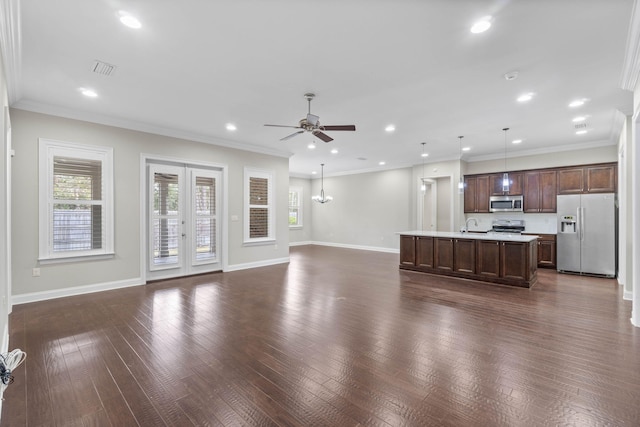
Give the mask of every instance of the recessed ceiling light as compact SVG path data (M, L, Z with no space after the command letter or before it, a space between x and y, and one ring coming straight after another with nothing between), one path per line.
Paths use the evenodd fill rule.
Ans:
M233 131L237 130L237 127L232 123L227 123L226 125L226 129L229 131Z
M316 147L314 143L309 143L311 144L308 144L307 148L311 150L315 149Z
M317 171L312 171L311 174L313 175L317 174Z
M573 108L583 106L586 101L586 99L576 99L569 104L569 107Z
M141 28L141 24L139 20L135 17L125 11L119 11L119 14L121 23L130 28L137 29Z
M492 17L490 16L485 16L479 20L474 23L471 28L470 31L475 34L482 33L488 30L491 26Z
M576 131L576 135L582 135L587 133L588 131L583 129L583 130Z
M395 125L391 124L385 127L385 131L388 132L392 132L396 130Z
M514 144L520 144L522 141L522 139L516 139L511 142Z
M574 118L573 117L572 122L581 122L586 120L586 117L584 116L578 116Z
M379 164L381 166L385 165L387 163L383 161L380 161Z
M466 152L471 150L471 147L466 147L462 148L462 151Z
M88 97L97 97L98 95L94 90L86 88L80 88L80 92L84 95Z
M535 93L530 92L528 93L527 93L520 95L517 99L518 102L527 102L531 100L533 98L534 94Z
M330 150L331 154L338 154L339 151L338 150L334 148L333 150L332 148L331 152Z
M423 153L422 152L421 157L427 157L430 155L427 153Z

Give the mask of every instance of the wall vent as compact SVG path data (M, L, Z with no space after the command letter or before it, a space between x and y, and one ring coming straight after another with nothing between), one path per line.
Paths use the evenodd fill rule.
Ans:
M95 73L107 76L112 76L115 71L117 67L116 66L99 60L95 60L92 65L91 67L91 71Z
M585 123L577 123L579 124L575 124L575 129L585 129L587 128L587 124Z

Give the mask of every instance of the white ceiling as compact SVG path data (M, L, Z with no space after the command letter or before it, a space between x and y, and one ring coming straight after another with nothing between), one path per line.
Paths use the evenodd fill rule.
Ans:
M471 150L463 156L467 160L503 158L505 147L504 127L509 127L508 140L523 138L521 145L508 144L508 156L616 143L621 123L616 111L631 112L631 93L620 88L633 0L268 0L182 1L68 0L12 1L20 6L18 49L9 60L19 75L8 75L11 106L25 109L271 153L290 154L290 170L293 175L308 176L324 162L326 175L421 164L422 141L431 162L459 158L458 135ZM357 132L326 132L336 140L326 144L307 133L282 142L292 129L264 127L265 123L295 125L307 114L306 91L317 94L310 110L325 124L356 124ZM483 34L472 34L469 30L473 22L484 15L493 16L493 26ZM125 28L118 20L119 9L138 16L142 29ZM118 66L112 77L93 73L90 68L96 59ZM572 117L587 114L588 134L577 136ZM524 105L515 101L524 92L535 92L534 100ZM100 96L90 99L80 94L79 87L93 88ZM581 108L572 109L567 106L576 97L590 100ZM507 81L502 75L517 69L518 79ZM391 122L398 128L393 134L383 130ZM229 121L238 127L234 133L224 129ZM314 140L316 150L306 148Z

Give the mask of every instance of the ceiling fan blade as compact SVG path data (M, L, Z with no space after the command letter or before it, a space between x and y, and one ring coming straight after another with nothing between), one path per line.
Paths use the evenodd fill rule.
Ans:
M275 127L281 127L290 128L301 129L301 127L300 126L296 126L280 125L269 124L265 124L264 126Z
M296 132L285 137L280 139L280 141L284 141L289 139L299 134L304 132L304 130L300 130Z
M322 140L325 142L329 142L333 140L334 139L330 137L319 130L314 130L312 133L313 135Z
M323 130L328 131L355 131L356 129L355 125L324 125L322 126L321 126Z

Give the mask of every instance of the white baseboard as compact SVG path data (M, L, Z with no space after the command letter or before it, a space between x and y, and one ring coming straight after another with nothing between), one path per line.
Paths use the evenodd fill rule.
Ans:
M11 299L12 304L15 305L52 299L110 290L123 288L142 285L143 283L142 278L133 278L124 280L67 288L23 294L13 295Z
M310 241L304 244L315 245L344 248L351 249L372 251L390 253L399 254L399 249L391 248L380 247L357 245L345 244L329 242Z
M224 272L228 272L249 269L259 267L269 266L274 265L286 263L290 262L289 256L283 258L279 258L260 261L248 263L229 265L224 269Z
M623 300L631 301L633 298L633 292L627 291L625 290L623 294Z
M313 244L313 242L311 241L300 241L298 242L290 242L289 245L290 247L297 246L301 246Z

